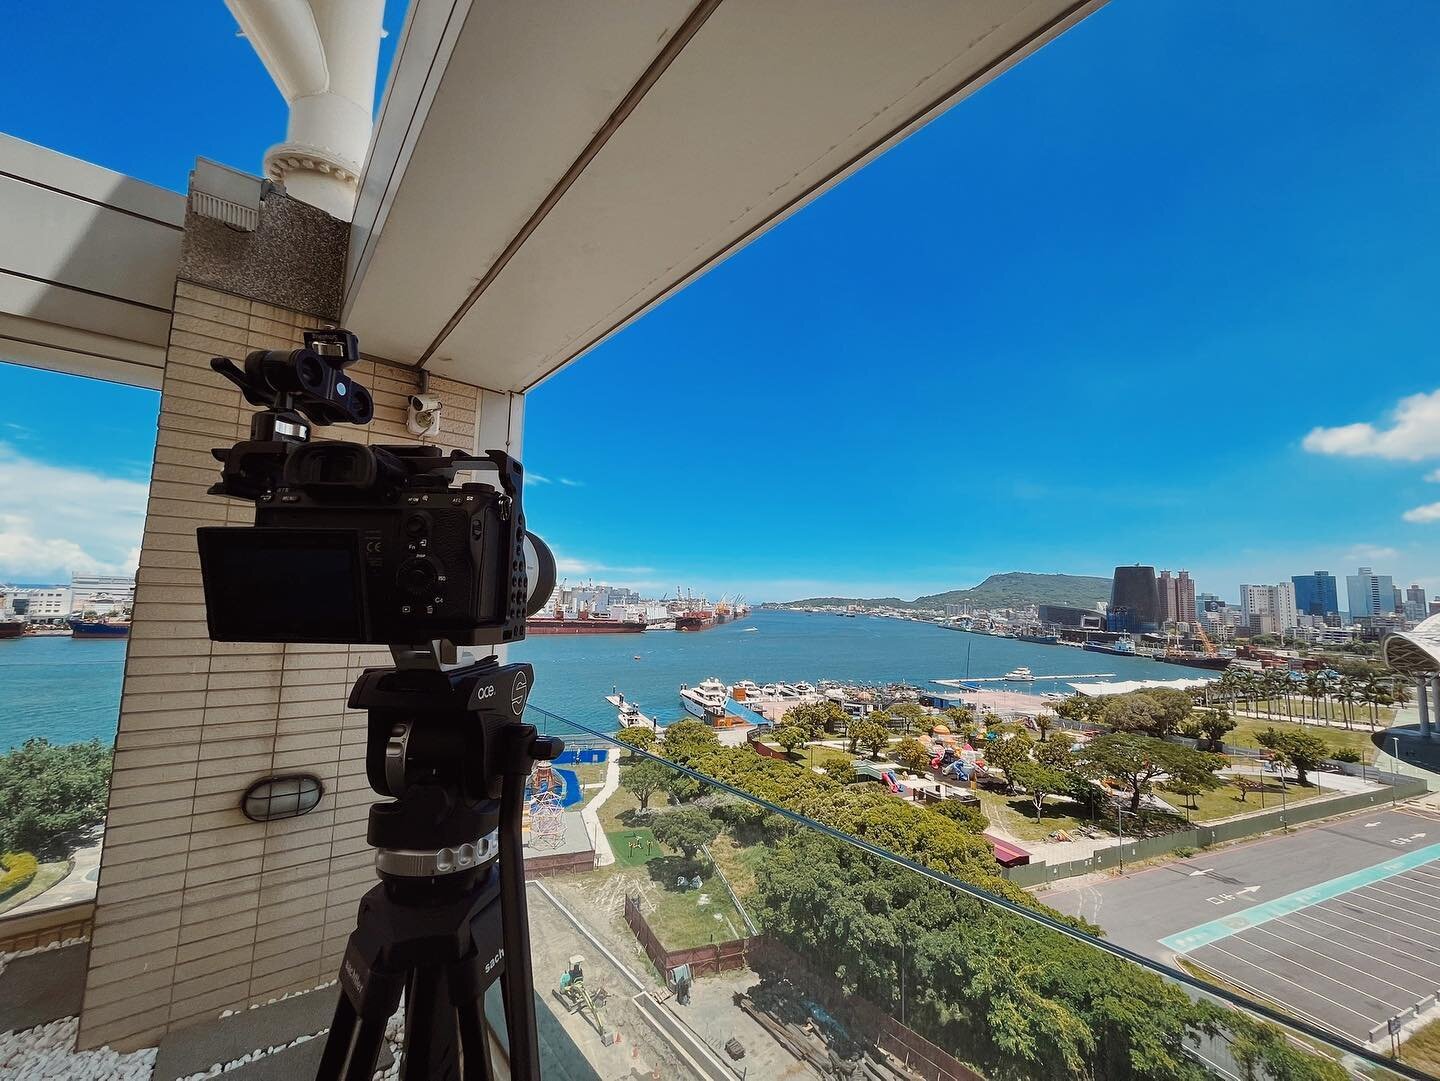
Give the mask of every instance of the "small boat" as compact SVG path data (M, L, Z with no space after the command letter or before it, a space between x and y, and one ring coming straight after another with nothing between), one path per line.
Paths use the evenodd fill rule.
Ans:
M633 660L638 661L642 659L641 655L633 655Z
M1028 667L1021 666L1011 670L1002 677L1003 681L1016 682L1033 682L1036 678L1032 672Z

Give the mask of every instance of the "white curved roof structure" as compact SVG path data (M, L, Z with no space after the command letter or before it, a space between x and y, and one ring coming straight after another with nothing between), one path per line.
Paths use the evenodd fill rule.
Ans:
M1440 675L1440 615L1434 615L1423 621L1410 631L1392 633L1384 639L1382 650L1385 663L1399 674L1416 677Z

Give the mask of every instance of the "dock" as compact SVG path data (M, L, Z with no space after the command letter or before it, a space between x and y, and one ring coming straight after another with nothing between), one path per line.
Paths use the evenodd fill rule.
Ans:
M939 685L958 688L978 683L994 682L1023 683L1061 681L1080 679L1111 678L1115 673L1087 673L1083 674L1034 674L1032 679L1026 680L1008 679L1004 676L988 677L968 677L961 679L933 679L929 682Z

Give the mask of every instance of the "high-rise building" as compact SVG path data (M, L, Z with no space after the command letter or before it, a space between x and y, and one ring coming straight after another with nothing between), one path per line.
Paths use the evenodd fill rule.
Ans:
M1138 632L1156 631L1160 623L1160 600L1153 566L1135 565L1116 568L1113 576L1110 609L1112 616L1120 618L1122 609L1125 615L1117 620L1124 626L1110 628ZM1109 622L1118 622L1113 617Z
M1434 615L1440 614L1440 597L1431 599L1428 604L1428 614L1433 616Z
M1417 622L1427 617L1427 599L1425 590L1417 584L1412 584L1405 590L1404 605L1404 612L1407 618Z
M1292 577L1297 610L1301 614L1318 616L1322 617L1339 612L1337 579L1327 571L1316 570L1311 574Z
M1192 624L1196 621L1196 609L1194 583L1187 570L1181 570L1174 577L1169 570L1160 570L1157 584L1161 623Z
M1295 600L1295 588L1293 582L1286 582L1276 585L1241 585L1241 605L1243 620L1253 633L1282 634L1295 628L1299 623Z
M1100 630L1105 629L1105 615L1093 609L1056 605L1039 605L1037 609L1037 618L1043 624L1050 626Z
M1350 618L1355 619L1372 619L1376 616L1395 614L1395 594L1392 577L1388 575L1376 575L1370 567L1358 567L1358 574L1346 576Z

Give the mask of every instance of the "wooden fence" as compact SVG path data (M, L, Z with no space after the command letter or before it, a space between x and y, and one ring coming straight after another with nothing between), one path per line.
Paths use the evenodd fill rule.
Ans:
M803 958L783 943L765 935L751 940L750 958L753 968L802 986L807 994L833 1015L853 1025L878 1046L930 1081L986 1081L983 1077L942 1048L901 1023L881 1007L860 996L842 993L831 980L818 978L810 971Z
M654 966L668 980L669 972L682 965L690 965L694 975L698 976L718 973L746 967L750 948L757 938L736 939L710 945L671 951L666 949L641 912L638 896L627 895L624 904L624 918Z

